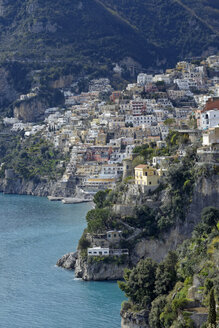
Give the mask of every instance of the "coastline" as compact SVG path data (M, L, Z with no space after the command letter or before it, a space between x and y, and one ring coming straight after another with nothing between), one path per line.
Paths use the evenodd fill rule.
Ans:
M1 327L13 328L13 323L9 314L13 312L13 317L16 321L17 326L34 328L43 327L51 328L68 327L83 327L112 328L120 327L120 318L119 313L120 305L124 298L123 294L115 283L99 283L86 284L79 280L74 280L74 273L55 267L57 258L66 252L76 249L78 241L86 224L85 220L86 212L90 209L90 204L83 204L64 206L60 202L51 203L44 197L34 197L26 195L1 195L1 236L0 240L2 261L0 273L1 289L1 294L5 301L1 305L2 316L1 321ZM98 305L97 314L93 316L93 310ZM113 302L108 312L108 302ZM83 315L86 310L86 316Z

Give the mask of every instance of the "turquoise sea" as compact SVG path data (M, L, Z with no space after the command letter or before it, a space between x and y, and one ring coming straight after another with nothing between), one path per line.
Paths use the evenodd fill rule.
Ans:
M89 204L64 205L59 202L51 202L44 198L37 197L0 194L0 328L120 328L120 318L119 314L121 303L125 298L115 282L85 282L74 278L74 272L55 267L56 260L66 253L76 250L76 246L86 224L85 219L86 213L90 208Z

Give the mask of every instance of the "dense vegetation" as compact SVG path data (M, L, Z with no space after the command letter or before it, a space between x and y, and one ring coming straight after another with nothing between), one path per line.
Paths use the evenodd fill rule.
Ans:
M64 172L65 168L65 163L68 159L68 155L64 154L58 150L54 148L54 146L40 136L36 135L27 139L23 139L21 135L11 137L7 144L4 144L1 140L0 147L0 157L2 165L1 167L0 174L3 178L5 169L14 169L18 176L27 180L32 180L38 183L39 182L44 179L49 180L56 180L61 177ZM59 163L62 162L62 165Z
M134 154L139 155L134 159L133 163L133 167L134 167L139 164L143 164L148 162L152 162L153 157L156 156L173 156L173 158L169 160L172 162L178 162L177 158L176 153L179 148L183 149L191 143L188 134L182 134L177 131L171 130L170 131L165 141L166 141L166 146L162 148L157 148L156 143L157 142L151 142L140 146L136 146L133 151Z
M120 288L124 291L129 299L123 306L124 310L131 311L150 310L150 316L149 314L150 327L155 328L191 328L195 326L190 317L191 314L201 308L206 308L205 313L208 311L208 323L213 325L210 327L216 327L216 305L219 301L219 272L218 268L219 252L219 210L213 207L208 207L203 210L201 223L195 228L192 238L186 241L178 248L176 252L169 252L164 261L158 264L150 259L141 260L133 270L127 269L125 272L124 281L119 283ZM194 278L197 282L194 286ZM196 305L194 307L194 300Z

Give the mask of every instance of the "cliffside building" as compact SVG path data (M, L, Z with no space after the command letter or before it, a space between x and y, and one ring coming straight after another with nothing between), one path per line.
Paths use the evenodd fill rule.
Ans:
M122 232L123 231L108 231L107 234L107 240L112 243L115 243L120 241L121 240Z
M94 247L92 248L88 248L87 252L88 256L116 256L129 255L129 250L127 249L116 249L104 248L98 247Z
M219 109L213 109L211 110L202 112L200 122L201 129L205 130L209 128L215 127L219 125Z
M203 163L211 163L218 166L219 160L219 127L215 127L203 132L203 140L202 147L197 149L197 154L199 158L199 161Z
M155 189L158 185L160 176L159 175L158 170L151 166L147 165L137 165L139 166L135 167L135 184L141 186L144 191L149 190Z
M215 147L219 149L219 125L218 127L212 128L211 128L203 133L203 146Z

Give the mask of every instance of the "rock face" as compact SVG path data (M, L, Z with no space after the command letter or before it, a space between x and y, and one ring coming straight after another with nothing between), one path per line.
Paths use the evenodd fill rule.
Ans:
M208 178L203 178L198 181L195 188L193 196L193 200L190 206L184 222L180 222L176 224L176 226L167 233L162 235L162 239L145 239L136 244L135 248L131 254L131 261L134 265L142 258L150 257L158 262L162 261L167 254L169 250L174 250L181 243L186 239L190 237L193 230L200 220L201 214L202 209L208 206L214 206L219 208L219 176L215 175Z
M124 270L127 266L128 268L128 263L121 264L113 263L104 263L103 261L97 262L92 262L87 261L80 256L80 253L79 256L76 262L75 269L75 275L77 278L81 278L84 280L92 280L96 281L107 280L117 280L122 278L123 276Z
M44 117L45 110L48 106L48 102L44 99L36 96L29 99L28 100L19 102L15 105L14 110L14 117L25 122L36 122L43 119Z
M57 25L50 22L45 23L41 21L36 21L38 22L34 22L34 24L29 26L29 29L28 27L29 32L37 34L40 33L44 32L55 33L57 30Z
M143 239L139 242L138 242L134 248L131 253L131 262L134 266L135 265L139 262L140 259L151 258L157 262L161 262L165 257L170 250L175 250L178 244L182 243L186 238L185 235L180 234L179 230L179 226L178 228L173 229L168 233L163 235L161 239Z
M62 76L58 79L51 82L50 82L49 86L54 89L59 89L63 88L68 87L70 86L73 80L73 75L65 75L63 76Z
M62 267L69 270L73 270L75 267L76 261L78 258L78 252L71 252L73 253L69 253L65 255L60 259L57 261L56 265L60 267Z
M190 236L191 232L196 224L199 222L200 217L202 209L208 206L212 206L219 207L219 176L217 175L213 175L213 176L206 178L201 179L196 185L193 196L193 200L190 207L189 211L186 217L185 224L181 226L180 232L184 231L184 234Z
M8 81L8 73L4 68L0 68L0 106L2 106L9 103L14 101L17 97L17 93L15 89L13 87ZM0 17L3 10L3 8L0 1Z
M70 181L66 182L60 182L48 181L34 182L34 180L29 181L19 178L17 174L12 170L5 170L5 178L0 180L0 192L3 192L7 194L20 194L25 195L42 196L46 197L50 195L51 196L68 197L72 197L75 193L76 184L75 179L71 179Z
M207 322L208 314L206 313L193 313L191 316L191 318L194 323L196 328L198 328L202 327L203 324Z
M194 192L193 201L190 206L190 208L184 222L180 222L167 233L163 234L161 238L158 239L154 238L143 239L137 243L134 248L130 251L130 262L123 265L118 265L114 263L104 263L103 261L97 262L90 262L83 259L79 256L76 262L75 269L76 278L77 276L85 280L108 280L123 279L123 272L125 267L136 265L140 259L151 258L158 262L162 261L170 250L176 250L177 245L181 244L184 240L190 237L195 225L199 222L202 209L208 206L213 205L219 208L219 176L213 176L209 178L204 178L197 182ZM130 195L126 197L128 199ZM123 207L122 212L123 214Z
M0 16L2 16L3 17L5 13L6 1L7 0L0 0Z
M121 323L121 328L150 328L148 321L149 311L147 311L143 310L137 313L133 313L135 312L121 310L120 314L122 318Z

